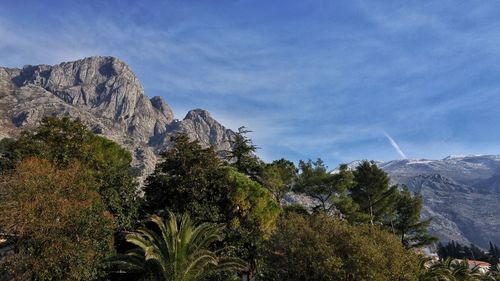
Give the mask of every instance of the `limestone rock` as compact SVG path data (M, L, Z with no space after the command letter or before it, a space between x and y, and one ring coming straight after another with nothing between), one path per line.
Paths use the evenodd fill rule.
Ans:
M199 109L190 111L182 121L174 120L173 112L163 98L156 96L150 99L145 95L143 87L128 65L116 58L97 56L51 66L47 65L25 66L21 69L0 67L0 138L14 137L22 130L35 128L44 116L67 116L80 119L93 131L117 142L129 149L134 157L134 165L143 170L143 177L153 171L157 158L157 153L170 145L169 136L179 132L185 133L205 146L212 146L219 150L230 149L230 138L233 132L225 128L210 116L208 112Z

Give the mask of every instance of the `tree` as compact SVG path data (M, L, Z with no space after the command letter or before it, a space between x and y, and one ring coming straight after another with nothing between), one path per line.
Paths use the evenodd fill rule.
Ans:
M359 207L359 211L364 215L359 218L362 221L368 221L372 226L376 222L381 224L386 223L394 215L394 209L397 198L397 186L389 186L390 180L388 175L373 162L364 161L353 171L354 179L354 183L351 187L350 192L353 200Z
M374 281L381 280L416 280L417 262L416 255L402 247L396 237L385 230L376 226L358 225L351 225L345 221L320 213L309 216L291 212L282 217L274 234L268 244L268 249L266 257L266 269L260 279L265 280L314 281L345 280L369 280Z
M319 201L319 205L314 209L329 213L335 210L339 211L344 215L349 215L353 213L356 208L348 194L348 189L352 183L353 177L352 173L348 170L346 165L342 165L337 173L328 173L326 167L321 159L319 159L313 163L310 159L308 162L300 161L299 166L300 172L294 188L295 191L303 193Z
M423 201L420 194L412 194L406 186L404 186L401 192L399 192L396 205L396 210L393 225L396 235L399 235L403 246L407 248L416 248L433 243L438 239L428 234L428 228L431 222L431 219L421 220L420 218Z
M450 280L457 281L469 281L482 280L483 276L479 270L478 266L471 268L466 260L459 261L452 258L448 258L443 260L433 261L423 259L421 262L420 269L418 275L419 281L446 281Z
M256 179L261 172L262 169L261 162L255 153L258 148L257 146L253 144L252 140L245 135L252 132L248 130L243 126L238 128L238 132L232 137L231 144L231 150L229 153L228 159L237 170L255 179Z
M445 259L450 257L457 259L468 259L479 260L487 262L492 262L491 257L491 253L486 253L482 250L473 244L470 245L470 247L461 244L454 241L450 241L445 245L438 243L437 250L438 255L440 259Z
M17 156L13 148L16 142L14 139L10 138L4 138L0 140L0 171L3 171L15 168L15 164L19 161Z
M241 259L220 257L217 251L212 251L210 247L214 242L222 240L224 225L205 223L195 226L186 214L180 218L171 213L168 222L157 216L153 216L149 219L160 232L144 227L140 228L136 231L127 235L126 240L138 247L129 251L111 263L130 271L144 271L156 280L175 281L196 281L208 276L215 271L236 271L244 269L245 264Z
M248 267L245 272L251 281L253 276L258 270L258 265L261 259L261 253L264 241L267 240L275 229L280 213L280 206L278 202L273 199L271 193L262 186L245 175L233 169L229 170L230 184L233 187L230 193L231 202L235 211L229 218L229 228L227 240L230 245L236 246L235 254L245 259L248 263Z
M489 250L488 254L490 258L490 263L493 265L498 265L500 261L500 251L497 245L493 244L490 240L489 245Z
M51 118L44 118L41 125L33 132L23 131L18 140L8 143L5 154L11 164L6 165L12 167L23 158L34 157L46 159L56 166L62 168L66 167L76 161L80 162L89 172L89 176L97 182L97 189L109 211L114 215L120 229L131 227L137 219L138 201L138 184L135 178L135 174L131 166L132 158L129 152L115 143L91 132L80 121L67 118Z
M186 135L179 134L171 138L172 147L160 154L162 161L157 164L154 172L147 178L144 190L145 202L145 210L150 214L166 214L167 209L177 213L190 213L192 219L197 222L206 222L223 223L227 221L227 216L233 211L229 196L230 190L228 170L219 158L213 148L202 148L197 141L190 141Z
M0 224L5 232L14 237L15 252L7 258L6 267L13 280L93 280L103 275L102 263L113 251L113 238L114 218L107 211L97 191L97 185L83 165L76 163L70 163L64 168L58 168L49 161L35 158L27 158L18 164L15 169L4 173L0 179Z
M285 194L290 191L296 179L298 171L293 162L283 159L279 159L281 160L276 160L269 164L265 164L263 170L261 178L262 178L263 185L271 191L274 197L277 202L281 202Z
M280 212L279 204L272 197L269 191L246 175L229 166L218 157L213 148L203 148L195 141L191 141L184 135L178 135L172 138L172 147L161 154L163 159L157 166L154 173L147 179L145 190L146 205L145 210L151 214L159 214L164 216L168 210L177 213L189 213L195 222L223 223L227 225L226 236L222 243L232 247L227 255L236 255L248 262L251 275L256 271L256 261L259 257L259 249L261 242L270 236Z

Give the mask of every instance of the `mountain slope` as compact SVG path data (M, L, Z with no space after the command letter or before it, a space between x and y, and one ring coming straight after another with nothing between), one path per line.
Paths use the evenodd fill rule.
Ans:
M113 57L91 57L52 66L47 65L25 66L21 69L0 67L0 137L15 137L21 130L35 128L44 116L67 116L80 119L95 132L103 135L123 145L132 151L135 165L143 169L143 176L151 172L157 160L155 154L169 146L169 136L177 132L182 132L199 141L206 146L212 145L218 150L227 150L231 147L229 140L234 133L224 127L211 117L208 112L198 109L190 111L182 121L175 120L171 108L161 97L147 98L140 82L127 64Z
M379 166L389 174L394 182L407 185L411 190L422 193L424 201L423 216L432 217L431 231L445 241L453 240L463 243L472 243L486 248L489 241L500 244L500 194L499 190L500 176L500 156L463 156L461 157L450 157L440 160L400 160L378 163Z

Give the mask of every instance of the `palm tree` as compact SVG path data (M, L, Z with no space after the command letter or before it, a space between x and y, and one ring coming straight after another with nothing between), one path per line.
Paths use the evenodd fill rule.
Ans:
M500 281L500 264L495 264L497 265L491 265L490 269L489 270L483 277L484 278L480 280L483 281Z
M446 260L432 261L426 258L422 258L420 262L420 268L418 276L420 281L471 281L480 280L484 276L480 273L478 265L470 269L467 260L459 261L449 257Z
M118 257L111 263L128 272L143 271L156 280L173 281L197 281L216 271L224 271L241 270L245 269L245 263L237 258L222 258L218 256L218 252L210 251L209 247L213 242L221 240L224 226L219 224L204 223L194 226L189 216L185 214L180 218L169 212L170 217L167 223L159 217L155 216L150 217L149 221L155 224L159 231L159 234L151 229L144 227L139 228L136 232L131 233L126 236L125 240L139 247Z

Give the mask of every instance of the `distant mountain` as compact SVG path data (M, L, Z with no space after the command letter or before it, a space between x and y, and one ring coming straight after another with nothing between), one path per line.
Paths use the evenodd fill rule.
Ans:
M423 194L424 204L423 216L433 218L431 232L437 235L444 241L454 240L466 244L473 243L482 247L487 247L490 240L500 246L500 156L486 155L488 156L452 156L439 160L398 160L386 162L377 162L378 166L390 175L393 182L406 185L412 190ZM356 161L349 165L354 168L360 161Z
M53 65L25 66L21 69L0 67L0 138L16 136L22 130L35 128L44 116L68 116L81 119L90 129L119 143L126 147L133 153L135 165L143 170L143 175L147 175L152 171L157 160L157 152L170 146L169 136L177 132L182 132L199 141L206 146L213 146L218 150L224 151L230 148L230 137L235 134L213 119L207 111L199 109L189 111L183 120L175 120L170 106L160 97L147 98L140 82L127 64L113 57L90 57L85 59Z

